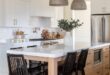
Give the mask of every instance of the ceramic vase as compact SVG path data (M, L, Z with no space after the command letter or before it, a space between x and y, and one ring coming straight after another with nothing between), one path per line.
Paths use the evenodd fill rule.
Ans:
M64 39L64 42L65 46L72 47L73 47L73 40L72 31L68 31L70 32L66 32Z

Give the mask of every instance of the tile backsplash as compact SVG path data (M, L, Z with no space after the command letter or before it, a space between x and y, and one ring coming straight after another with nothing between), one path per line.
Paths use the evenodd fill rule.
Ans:
M0 36L1 34L0 39L3 40L14 39L14 32L18 30L20 30L24 32L25 36L25 38L29 39L32 38L41 38L41 34L43 29L47 29L51 32L59 32L63 33L65 32L58 28L45 28L41 27L43 28L0 28Z

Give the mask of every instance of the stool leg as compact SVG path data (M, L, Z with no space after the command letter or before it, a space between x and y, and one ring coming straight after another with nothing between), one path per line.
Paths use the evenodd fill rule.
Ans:
M85 75L85 72L83 68L82 73L82 75Z
M78 71L77 72L76 70L75 75L78 75Z

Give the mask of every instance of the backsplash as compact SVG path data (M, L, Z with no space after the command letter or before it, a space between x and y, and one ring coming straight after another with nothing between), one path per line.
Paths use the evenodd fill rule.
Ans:
M62 29L56 28L46 28L40 27L42 28L0 28L0 36L1 34L0 38L1 40L5 40L6 41L10 39L15 39L15 33L16 31L20 31L23 32L24 36L24 39L31 39L38 38L42 38L41 35L42 31L45 29L49 31L50 32L57 32L55 33L59 32L63 34L64 34L64 31L60 30Z

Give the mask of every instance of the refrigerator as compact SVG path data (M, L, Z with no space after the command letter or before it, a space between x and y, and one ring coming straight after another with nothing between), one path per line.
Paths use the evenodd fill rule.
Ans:
M92 15L91 20L92 20L91 23L92 23L91 26L91 45L94 45L104 43L110 43L110 14L94 14L96 15Z

